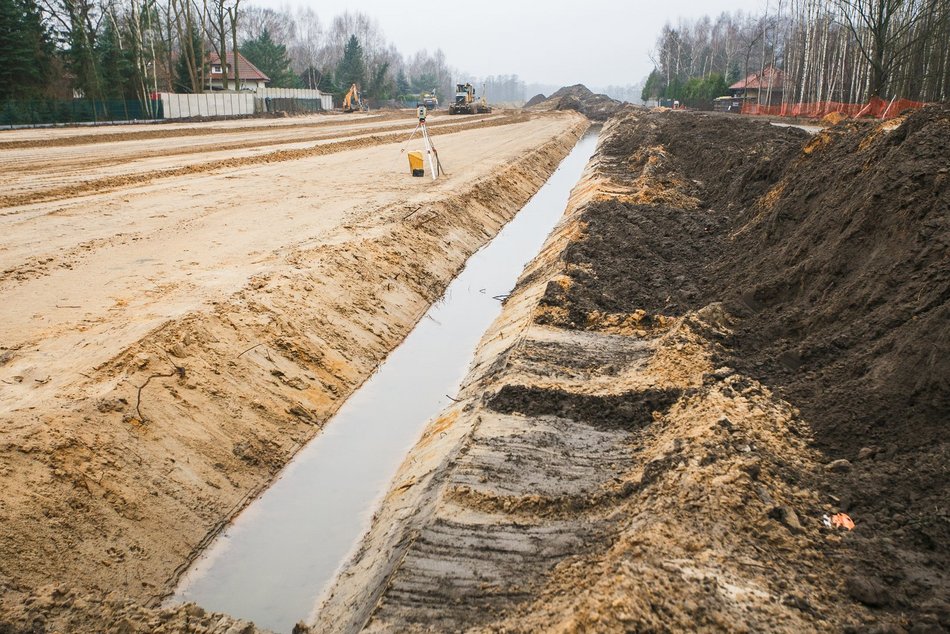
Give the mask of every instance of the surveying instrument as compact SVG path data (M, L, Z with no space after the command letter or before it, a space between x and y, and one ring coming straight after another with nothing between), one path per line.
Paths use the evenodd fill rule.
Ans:
M421 132L424 147L428 160L431 175L434 181L438 175L446 174L441 164L437 151L431 141L426 125L427 109L425 105L418 105L417 110L418 124L411 134L401 152L405 152L406 148L416 134ZM410 165L413 176L423 176L424 172L421 153L417 152L409 152ZM418 166L413 159L418 161Z

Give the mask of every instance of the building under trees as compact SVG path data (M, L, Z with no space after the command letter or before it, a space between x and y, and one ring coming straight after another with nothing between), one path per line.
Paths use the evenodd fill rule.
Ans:
M862 103L873 97L888 99L899 97L921 101L940 101L950 99L950 0L781 0L759 15L735 13L668 24L659 35L653 55L655 67L644 87L642 99L677 99L688 105L707 106L710 92L705 89L710 83L729 86L772 69L780 73L781 82L771 82L768 90L750 90L747 95L773 102L779 93L783 103L824 102Z
M40 102L46 118L56 120L54 110L64 107L56 102L80 100L104 104L113 101L137 102L119 107L124 114L131 105L136 116L146 116L155 92L199 93L224 88L223 82L214 80L213 65L232 59L234 50L268 80L268 87L311 88L339 94L356 81L371 100L414 99L414 93L435 91L442 100L451 95L453 75L441 50L404 55L387 41L375 20L359 12L346 12L335 17L326 28L312 9L272 10L233 0L209 0L201 3L183 0L0 0L0 110L10 112L23 108L26 101L35 110ZM228 89L233 88L235 78L243 88L264 83L259 77L240 77L244 64L229 64Z

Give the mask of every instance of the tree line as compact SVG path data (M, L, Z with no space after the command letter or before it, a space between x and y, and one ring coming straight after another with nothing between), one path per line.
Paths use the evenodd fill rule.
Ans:
M950 99L950 0L779 0L760 14L724 13L713 19L707 16L666 25L660 33L652 56L655 68L648 77L641 96L645 100L664 98L677 99L688 105L706 106L716 96L724 95L729 85L770 68L780 70L781 85L773 87L783 103L835 101L860 104L875 96L887 99L898 97L922 101L940 101ZM770 95L760 92L758 99L768 99Z
M444 100L454 93L453 72L441 50L404 55L387 41L376 21L361 12L347 12L335 17L325 26L313 9L275 10L245 4L240 0L0 0L0 102L15 99L69 99L78 95L92 100L133 99L145 102L151 93L162 91L198 93L210 90L209 55L213 52L226 61L235 49L270 78L270 87L316 88L333 93L345 92L353 82L359 84L365 96L373 100L409 99L422 92L435 92Z

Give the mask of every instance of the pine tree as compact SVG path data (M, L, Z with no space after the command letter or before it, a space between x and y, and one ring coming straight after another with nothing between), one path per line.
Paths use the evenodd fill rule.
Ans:
M641 92L641 100L644 101L658 100L663 94L664 88L663 83L663 77L658 69L654 68L648 77Z
M335 81L332 73L328 71L321 74L318 83L317 87L320 91L328 94L333 93L342 92L341 88Z
M417 94L424 92L437 91L439 84L438 78L434 73L428 72L423 72L413 79L412 84L413 92Z
M395 88L394 83L388 73L390 65L388 61L379 64L372 72L372 78L366 92L374 98L380 100L384 100L391 99Z
M365 84L366 72L363 49L355 35L351 35L347 43L344 48L343 56L337 68L335 75L336 82L342 90L346 90L354 83L361 87Z
M399 97L403 97L410 94L412 92L412 88L403 68L400 68L397 74L396 81L396 87Z
M241 48L242 55L271 79L270 86L275 87L295 88L300 86L300 79L291 69L291 63L284 45L274 42L266 27L257 38L245 42Z
M94 43L97 35L95 30L98 20L94 19L97 8L91 0L79 0L65 4L68 10L64 21L68 23L68 29L66 37L68 47L65 54L65 59L68 68L74 77L74 85L86 99L101 99L101 85Z
M54 48L50 34L43 24L41 14L34 0L0 0L0 100L15 98L34 98L42 95L46 90L51 79Z
M127 97L129 92L134 99L135 93L134 83L130 81L132 73L132 65L127 53L122 48L119 34L113 19L107 18L103 32L97 40L95 46L99 62L98 63L103 97L109 99L122 99Z

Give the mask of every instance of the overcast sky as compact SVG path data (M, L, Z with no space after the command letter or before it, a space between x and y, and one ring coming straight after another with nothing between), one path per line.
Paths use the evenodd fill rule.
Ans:
M443 50L450 65L461 71L477 76L516 74L526 82L565 85L580 83L596 86L633 84L643 78L653 68L648 55L663 24L684 17L714 16L723 11L760 11L766 0L553 0L529 2L514 0L426 0L418 2L400 2L396 0L361 0L349 3L324 1L246 0L248 4L277 8L284 6L309 6L316 11L326 28L333 16L347 9L361 11L377 19L384 34L405 55L424 48Z

